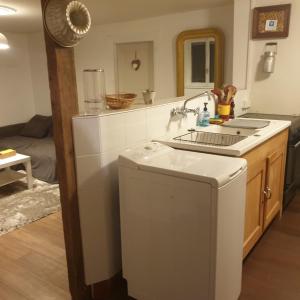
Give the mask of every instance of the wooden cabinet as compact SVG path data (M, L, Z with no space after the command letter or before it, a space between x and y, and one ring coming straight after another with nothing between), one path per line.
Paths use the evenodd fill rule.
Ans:
M253 163L250 167L248 164L248 173L247 184L246 197L245 216L244 239L244 256L246 256L252 248L263 233L263 217L264 195L264 189L266 173L266 165L261 161L256 162L258 163Z
M283 190L285 170L285 165L288 133L288 129L287 129L260 145L243 156L248 161L247 193L246 200L244 238L244 257L248 254L271 222L277 214L281 214L282 210Z
M264 230L268 226L275 216L282 208L283 189L284 181L285 166L286 152L285 150L286 146L284 147L281 145L278 150L273 152L267 159L267 165L266 188L265 195L266 203L265 201L264 222Z

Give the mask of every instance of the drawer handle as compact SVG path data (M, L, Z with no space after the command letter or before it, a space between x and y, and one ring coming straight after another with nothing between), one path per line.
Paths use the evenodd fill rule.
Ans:
M264 194L266 198L266 199L270 199L272 196L272 192L270 188L271 187L266 187L266 191L265 189Z

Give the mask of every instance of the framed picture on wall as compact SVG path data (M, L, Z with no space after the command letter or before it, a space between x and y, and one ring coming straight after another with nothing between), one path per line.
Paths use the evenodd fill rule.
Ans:
M254 8L253 15L252 39L277 38L281 38L288 37L289 32L289 28L291 8L291 4L285 4L283 5L268 6L262 7L258 7Z

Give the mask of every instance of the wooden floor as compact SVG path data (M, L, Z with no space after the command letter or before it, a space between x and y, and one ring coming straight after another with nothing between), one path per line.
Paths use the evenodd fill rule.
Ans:
M71 300L68 290L67 273L62 228L61 215L57 213L0 237L0 300ZM242 294L239 300L300 300L300 295L300 192L285 212L281 221L276 220L244 262ZM128 299L123 293L117 292L111 299L116 300Z
M67 300L71 299L68 290L67 271L61 217L60 213L55 213L45 218L27 225L18 230L16 230L0 237L0 300Z
M300 190L296 197L285 211L282 220L275 220L266 233L244 262L243 271L242 293L239 300L300 300ZM128 297L120 296L116 294L110 300L128 300ZM196 300L194 299L182 299L185 300Z
M300 300L300 191L285 211L281 221L275 220L269 229L257 245L244 262L243 275L242 295L239 300Z

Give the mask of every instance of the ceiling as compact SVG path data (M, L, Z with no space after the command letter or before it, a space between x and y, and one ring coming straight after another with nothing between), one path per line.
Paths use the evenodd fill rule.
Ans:
M146 0L82 0L80 1L86 4L91 14L93 23L98 25L103 24L116 22L133 20L181 12L214 7L234 2L231 0ZM0 0L0 5L4 5L12 7L17 10L17 14L10 16L0 16L0 32L33 32L41 30L42 26L41 9L40 0Z

